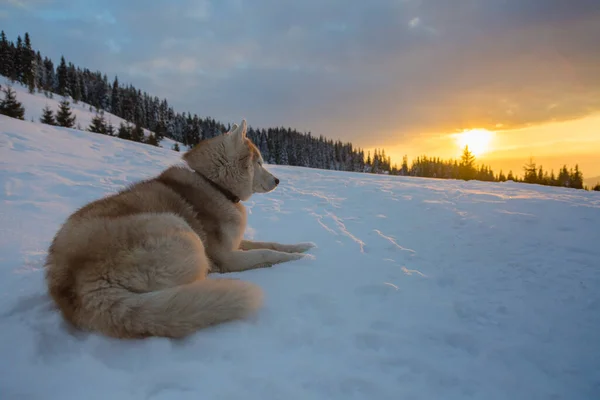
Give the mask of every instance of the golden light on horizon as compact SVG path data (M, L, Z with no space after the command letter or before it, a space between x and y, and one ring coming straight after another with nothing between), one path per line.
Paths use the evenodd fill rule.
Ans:
M497 174L501 169L505 174L510 170L518 174L531 157L546 170L558 171L566 164L568 168L578 164L586 179L600 176L600 135L598 129L600 125L600 112L577 119L561 121L553 121L515 128L500 126L487 130L476 125L469 129L452 130L452 128L442 129L426 134L414 134L403 137L396 143L385 148L386 153L392 157L392 163L401 164L403 156L407 155L409 164L419 156L438 157L442 159L460 159L465 145L469 145L470 150L475 154L477 164L481 163L491 166ZM373 154L374 148L365 147L365 155L368 149Z
M470 130L466 130L460 133L453 135L461 151L467 146L474 156L480 156L490 151L491 147L491 143L494 136L494 132L483 129L472 129Z

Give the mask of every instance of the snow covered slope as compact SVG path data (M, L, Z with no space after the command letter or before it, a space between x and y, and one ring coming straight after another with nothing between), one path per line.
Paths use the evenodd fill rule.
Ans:
M448 181L335 172L288 167L271 167L282 183L276 191L249 200L249 238L287 242L313 241L319 246L311 251L315 258L232 275L259 284L266 292L266 305L255 318L208 329L183 340L154 339L122 342L66 328L46 294L42 265L49 241L66 216L84 203L117 190L132 181L149 177L177 161L180 153L95 134L0 118L0 399L301 399L508 399L600 399L600 249L598 245L600 217L600 193L528 185Z
M0 85L4 88L10 86L15 92L18 101L22 103L25 110L24 120L40 123L40 117L42 116L44 107L48 105L55 115L59 108L59 104L65 97L55 94L50 98L39 92L29 93L28 88L24 85L17 82L12 82L7 78L0 75ZM75 126L81 128L81 130L86 131L90 125L92 120L96 113L94 107L90 112L90 105L83 102L74 103L70 97L65 98L70 102L71 113L76 116ZM103 112L106 123L111 123L116 131L121 123L127 123L126 120L107 112ZM176 141L169 138L163 138L159 144L160 146L171 150ZM177 143L182 152L188 148L181 143ZM150 131L144 128L145 136L149 135ZM0 93L1 98L5 97L3 93Z

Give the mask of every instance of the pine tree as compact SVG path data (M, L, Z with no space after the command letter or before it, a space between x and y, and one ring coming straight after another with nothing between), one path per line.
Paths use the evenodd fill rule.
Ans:
M111 112L116 115L120 115L121 113L121 100L120 89L118 79L116 75L115 78L113 82L111 93Z
M566 165L563 165L563 168L560 170L558 178L558 183L557 181L558 186L569 187L570 185L570 175L568 170L567 169Z
M532 183L537 183L538 177L537 172L536 165L532 158L531 157L529 161L524 167L524 175L523 180L524 182L534 184Z
M40 118L40 122L45 124L52 125L57 125L52 109L47 105L46 105L42 111L43 111L42 117Z
M118 129L117 136L122 139L129 140L131 140L131 136L132 130L130 126L126 125L122 122L121 122Z
M0 103L0 114L2 114L17 119L24 120L24 108L22 104L17 99L15 93L10 86L3 90L5 95L4 99Z
M70 104L68 100L64 99L59 104L59 109L56 116L56 120L58 125L64 127L71 128L75 126L76 116L71 113Z
M537 183L540 184L546 184L545 182L545 178L548 177L544 173L543 166L542 168L541 164L538 170Z
M11 75L12 63L12 55L10 51L10 46L3 29L0 33L0 75L8 77Z
M570 186L572 188L579 189L583 189L583 175L579 169L578 164L575 165L575 170L570 174L571 176L570 181L571 179Z
M106 126L106 135L113 136L115 136L115 129L111 122L109 122Z
M17 44L15 49L13 53L14 66L14 70L11 78L15 81L19 82L23 82L23 72L24 68L23 59L23 42L20 34L17 38Z
M18 81L18 53L17 49L13 43L9 41L7 51L7 67L6 65L9 80L12 82Z
M43 87L45 92L48 97L52 98L52 92L55 88L57 84L57 80L53 62L49 58L45 58L43 62L43 66L44 70L45 80Z
M505 182L507 179L507 178L504 174L502 170L501 169L497 179L501 182Z
M400 173L401 175L406 176L409 174L409 170L408 166L407 155L404 155L402 161L402 163Z
M72 94L73 102L76 104L81 100L82 96L82 92L81 88L83 87L81 86L79 75L73 72L70 87L72 87Z
M372 162L371 171L369 172L376 174L378 174L380 171L380 155L378 151L378 149L374 149L374 153Z
M155 126L155 128L154 133L158 141L162 140L165 136L166 132L166 127L163 121L158 121ZM198 143L199 139L199 136L197 132L192 132L192 138L190 142L191 143L186 143L189 145Z
M64 56L61 56L60 64L57 68L56 72L57 78L57 86L55 91L62 96L66 96L70 95L70 92L68 84L68 71L66 63Z
M464 180L469 180L474 179L477 173L475 166L475 158L469 149L467 144L464 149L461 157L460 170L460 178Z
M91 123L87 130L91 132L103 134L107 134L107 129L103 113L96 113L96 114L92 119Z
M136 124L131 133L131 140L137 142L144 142L144 132L142 127L138 124Z
M30 93L34 93L35 89L35 53L32 48L30 38L28 32L25 32L25 42L22 51L22 59L23 79L23 83L27 85Z
M592 189L594 191L600 191L600 182L596 184Z
M552 169L549 184L549 185L554 186L558 186L558 183L554 172Z
M150 133L148 137L145 141L146 144L152 145L158 147L159 147L159 143L154 133Z
M43 92L44 84L45 86L46 77L43 60L40 52L39 51L35 54L34 67L34 78L35 86L38 90L39 93Z

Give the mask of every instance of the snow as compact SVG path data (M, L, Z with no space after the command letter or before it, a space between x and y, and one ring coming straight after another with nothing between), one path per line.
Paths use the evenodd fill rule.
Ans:
M78 207L138 179L146 178L179 161L180 153L110 137L0 117L0 399L7 399L350 399L600 399L600 281L598 235L600 219L600 193L513 183L488 183L396 177L277 166L269 167L282 180L275 192L254 196L249 202L249 238L290 243L312 241L314 258L231 275L259 284L266 293L265 305L255 317L201 331L183 340L153 339L122 341L67 329L49 299L44 282L43 262L49 242L63 220Z

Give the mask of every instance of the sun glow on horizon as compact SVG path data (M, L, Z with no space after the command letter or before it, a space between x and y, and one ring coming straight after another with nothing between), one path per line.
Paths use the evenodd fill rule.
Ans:
M480 156L490 151L491 147L491 143L494 136L494 132L483 129L470 129L453 135L461 151L466 145L475 156Z

